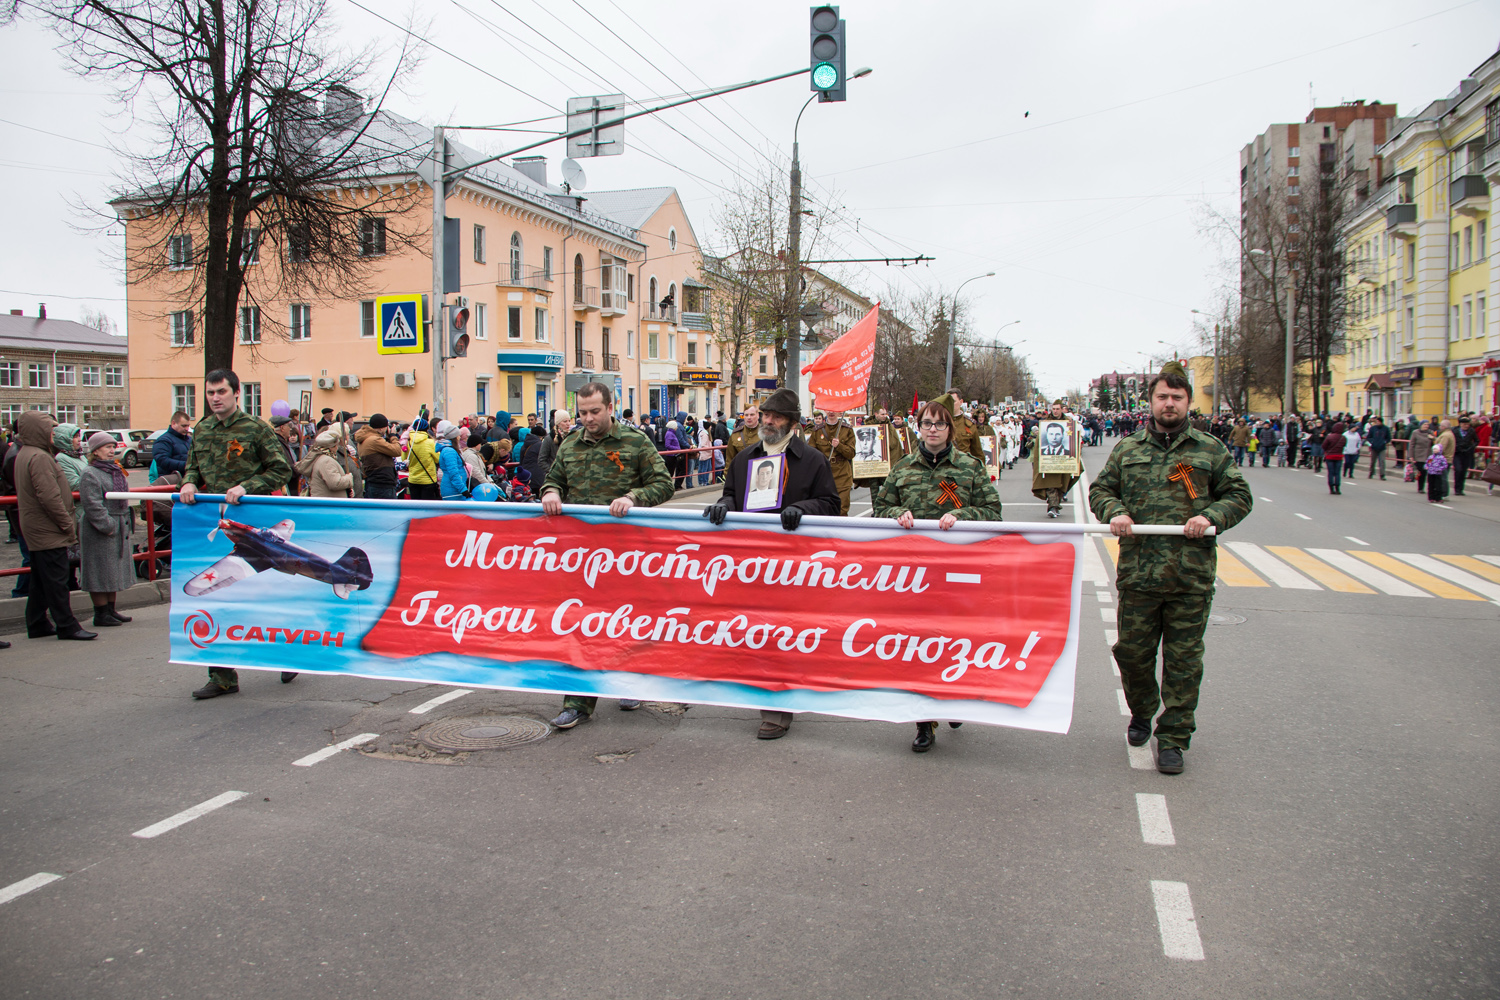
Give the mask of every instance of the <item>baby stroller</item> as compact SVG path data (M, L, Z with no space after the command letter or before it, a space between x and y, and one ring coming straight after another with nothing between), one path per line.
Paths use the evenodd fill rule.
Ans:
M511 479L507 485L510 501L521 503L537 502L537 499L529 485L531 476L528 471L517 466Z

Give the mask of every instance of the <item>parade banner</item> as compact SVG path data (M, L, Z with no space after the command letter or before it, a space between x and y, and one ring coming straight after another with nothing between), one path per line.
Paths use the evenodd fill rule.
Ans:
M180 664L351 675L520 691L566 693L820 713L897 722L950 719L1065 733L1071 722L1084 537L1056 526L963 522L948 532L927 521L908 531L885 519L805 517L798 531L785 531L777 515L733 514L714 527L695 510L636 509L620 520L601 507L566 506L561 516L544 516L536 505L465 502L392 502L291 497L247 497L237 506L200 496L198 504L173 504L171 661Z

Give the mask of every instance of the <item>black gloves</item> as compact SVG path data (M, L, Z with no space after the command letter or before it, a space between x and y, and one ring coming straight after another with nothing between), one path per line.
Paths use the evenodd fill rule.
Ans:
M710 520L711 524L716 525L722 525L730 508L727 502L722 498L705 508L702 516Z
M794 531L798 529L803 511L799 508L794 506L790 506L785 508L780 512L782 527L788 531Z

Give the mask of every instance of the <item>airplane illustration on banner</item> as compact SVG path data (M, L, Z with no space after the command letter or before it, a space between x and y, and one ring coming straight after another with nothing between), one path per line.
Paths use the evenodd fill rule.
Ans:
M300 575L331 585L336 596L346 600L353 591L366 589L372 584L373 572L367 555L361 548L351 547L334 562L289 542L295 527L293 520L286 519L269 528L258 528L224 518L225 506L221 505L219 524L207 536L212 541L221 529L234 543L233 551L184 584L184 593L194 597L208 594L270 569L289 575Z

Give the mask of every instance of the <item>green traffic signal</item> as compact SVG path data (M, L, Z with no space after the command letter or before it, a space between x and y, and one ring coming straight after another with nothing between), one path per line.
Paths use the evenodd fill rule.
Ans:
M812 74L812 83L817 90L827 91L836 87L840 82L838 69L831 63L823 62L814 67Z

